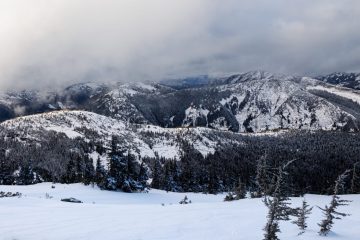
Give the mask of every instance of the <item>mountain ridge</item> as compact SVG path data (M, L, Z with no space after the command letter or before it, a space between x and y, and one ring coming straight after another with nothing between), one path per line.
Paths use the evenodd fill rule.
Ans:
M237 132L259 132L282 129L335 130L358 131L360 114L359 92L343 86L330 84L325 80L306 77L298 77L275 74L263 71L253 71L245 73L211 79L203 76L199 81L203 82L206 78L207 84L191 86L185 81L185 87L173 87L164 83L102 84L93 83L75 84L66 88L62 91L45 93L33 91L13 92L0 95L0 121L2 121L23 115L28 115L65 109L74 110L83 110L93 112L131 123L148 124L169 128L174 127L193 127L198 126Z

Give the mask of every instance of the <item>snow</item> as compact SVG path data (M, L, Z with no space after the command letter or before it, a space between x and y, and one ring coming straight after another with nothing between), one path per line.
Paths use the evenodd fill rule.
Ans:
M291 79L283 78L280 81L269 76L257 81L256 73L254 80L237 84L221 86L219 89L224 92L233 92L228 97L221 100L220 104L224 106L232 106L233 102L242 107L235 110L235 117L239 125L239 132L246 132L247 130L243 123L248 121L247 125L255 132L261 132L283 128L300 129L312 129L316 128L325 129L333 129L333 123L338 121L339 117L339 109L325 102L321 102L305 91L304 91L302 84L309 85L304 79L301 85ZM307 103L309 98L313 98L312 100L318 102L318 111L309 108ZM312 113L318 118L316 124L310 124ZM214 127L221 126L221 121L209 124ZM318 116L321 112L327 111L325 115ZM249 115L252 118L249 122Z
M203 117L205 118L207 123L206 126L208 125L208 121L207 117L210 112L208 109L204 109L202 105L199 106L199 108L195 107L192 103L191 106L186 109L185 112L185 117L183 121L182 126L187 127L191 126L195 127L197 122L197 119L201 117Z
M130 193L102 191L95 187L73 184L68 185L54 184L55 188L51 188L51 182L28 186L0 186L1 191L20 192L24 195L20 198L0 198L0 224L1 240L15 239L20 240L50 239L55 240L73 239L80 240L104 239L111 240L136 240L140 239L149 240L169 239L176 240L240 240L253 240L262 239L267 211L260 199L247 199L231 202L223 202L224 195L210 195L190 193L186 194L193 203L188 205L181 205L177 203L184 197L185 193L173 193L156 190L152 190L148 193ZM333 230L327 238L321 237L317 234L319 228L317 224L323 218L319 209L315 207L308 221L308 229L303 235L299 236L297 227L289 222L281 222L280 227L282 232L278 235L280 239L293 239L312 240L320 239L351 240L358 240L360 235L360 195L345 195L343 199L354 200L350 205L338 210L352 214L342 220L336 220ZM306 199L311 206L322 206L329 203L330 196L306 195ZM60 198L74 197L84 202L80 204L61 202ZM302 198L292 198L293 206L300 206ZM52 198L45 198L47 192Z
M65 128L67 127L55 126L50 126L46 128L48 130L57 132L61 132L65 134L66 134L67 137L73 139L77 137L82 137L82 134L79 133L73 130L69 129Z
M105 154L101 155L97 152L95 151L90 154L89 155L90 159L94 160L93 161L93 165L96 170L97 160L100 159L100 162L104 168L104 169L108 170L108 164L107 155Z
M57 102L57 103L60 108L61 109L65 109L65 108L62 102Z
M86 141L93 140L101 140L105 145L110 146L111 135L115 135L120 136L125 146L129 149L132 154L144 157L155 157L155 152L161 157L173 159L179 159L181 148L178 143L179 137L191 143L194 143L194 147L201 152L204 156L214 152L220 139L211 139L206 135L214 135L216 131L205 128L164 128L150 125L130 124L123 121L90 112L82 111L76 111L63 110L47 113L20 117L0 123L0 125L8 129L26 129L26 131L19 131L28 139L36 140L38 134L35 132L44 130L67 134L66 136L73 139L78 137L82 138ZM105 157L100 157L103 165L107 165L107 161ZM98 156L94 152L91 156L95 163ZM97 133L97 135L87 134L86 130ZM143 135L150 132L155 134L150 137ZM223 144L227 139L222 139ZM203 109L202 112L208 112Z
M358 91L347 89L338 88L332 87L314 86L310 86L312 87L307 87L307 89L312 90L319 90L324 91L341 96L342 97L349 99L359 104L360 104L360 92Z

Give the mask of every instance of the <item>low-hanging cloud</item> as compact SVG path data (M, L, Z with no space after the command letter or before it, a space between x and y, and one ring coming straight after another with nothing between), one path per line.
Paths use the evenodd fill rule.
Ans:
M73 83L88 81L132 81L155 80L186 75L238 72L257 69L262 69L275 72L310 75L338 71L360 71L360 23L358 19L360 12L360 2L356 0L291 0L107 0L2 0L0 4L0 89L51 87L62 86Z

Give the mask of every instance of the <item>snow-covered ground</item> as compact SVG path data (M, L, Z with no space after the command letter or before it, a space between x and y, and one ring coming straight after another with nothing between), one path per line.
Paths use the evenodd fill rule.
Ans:
M262 229L265 224L267 211L260 199L248 199L231 202L222 202L224 195L186 194L193 203L188 205L181 205L177 203L186 195L182 193L167 193L163 191L152 190L148 193L140 193L130 194L118 192L101 191L97 187L85 186L80 184L62 185L57 183L53 189L49 182L30 186L0 186L0 191L21 192L24 196L11 198L0 198L0 239L13 240L40 239L63 240L67 239L84 240L96 239L117 240L171 240L175 239L198 240L204 239L209 240L240 240L262 239L263 233ZM318 223L322 217L319 209L315 207L308 221L309 227L305 234L297 237L297 227L289 222L281 223L281 230L280 239L300 239L304 240L319 239L360 240L360 195L347 195L343 197L353 201L350 205L339 209L352 215L336 222L332 232L327 238L318 236ZM330 197L313 195L307 195L306 199L311 206L323 206L329 202ZM60 198L74 197L83 200L83 204L61 202ZM294 206L300 206L302 198L296 198L292 199ZM46 193L54 198L45 198Z

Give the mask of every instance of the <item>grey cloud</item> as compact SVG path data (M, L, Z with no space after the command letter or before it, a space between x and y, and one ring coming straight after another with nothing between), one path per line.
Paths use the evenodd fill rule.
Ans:
M360 14L360 2L355 0L295 0L289 1L281 0L124 0L5 0L0 2L0 46L2 50L0 56L0 88L53 87L84 81L140 81L198 74L226 73L262 69L274 72L311 75L336 71L360 71L360 23L357 19Z

